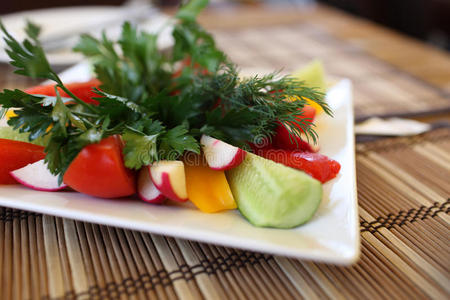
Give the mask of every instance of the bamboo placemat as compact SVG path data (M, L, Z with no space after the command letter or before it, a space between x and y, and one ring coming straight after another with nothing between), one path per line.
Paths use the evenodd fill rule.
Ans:
M425 298L444 299L450 297L450 237L449 232L450 212L450 128L442 128L417 137L387 139L357 145L357 176L362 242L362 253L360 261L352 267L342 267L250 252L145 233L98 225L6 208L0 208L0 299L89 299L159 298L164 299L284 299L318 298L347 299L410 299Z
M331 81L341 78L350 78L354 84L355 104L355 113L357 121L365 119L371 116L414 116L446 111L450 113L450 93L445 89L423 80L383 60L372 55L363 49L333 35L328 28L312 23L301 23L266 27L264 26L233 30L217 29L213 31L221 48L244 70L280 70L284 73L289 73L300 68L313 59L322 60ZM450 63L450 55L445 62Z

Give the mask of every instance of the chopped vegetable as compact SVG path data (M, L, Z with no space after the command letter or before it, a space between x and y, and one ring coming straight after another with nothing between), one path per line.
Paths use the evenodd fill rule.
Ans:
M310 63L301 69L293 73L292 76L297 79L302 81L307 86L311 88L315 88L324 93L326 92L326 85L325 74L324 70L323 65L320 61L315 60ZM306 99L309 105L310 105L316 109L317 113L321 113L323 111L322 107L310 99Z
M336 177L341 167L338 162L323 155L318 153L314 153L297 151L290 151L275 149L261 149L256 153L259 155L266 158L285 165L305 172L321 182L324 183Z
M185 165L187 191L189 200L195 204L199 210L208 213L212 213L226 210L235 209L236 205L224 172L221 170L214 170L209 167L202 157L198 156L188 155L184 161Z
M313 215L320 203L322 196L322 185L316 180L304 173L255 155L249 153L246 157L244 162L236 168L226 172L231 189L241 213L253 224L257 226L283 228L291 228L307 222Z
M10 175L10 172L21 168L29 164L33 163L42 159L45 158L44 147L25 142L9 140L0 138L0 184L14 184L18 182Z
M312 142L310 143L305 139L307 139L304 135L296 136L292 135L293 128L286 124L282 125L280 124L276 130L276 134L273 138L273 146L276 148L286 150L298 150L312 152L316 152L319 150L317 145Z
M89 195L104 198L115 198L133 195L136 191L135 173L124 166L122 154L122 143L120 137L116 136L112 136L102 140L100 143L86 146L76 157L69 167L64 177L64 181L68 186L77 191Z
M150 176L157 189L166 197L172 200L180 202L184 202L188 200L186 184L185 172L184 163L181 161L158 161L149 167Z
M87 103L98 104L98 102L92 98L99 96L94 91L95 88L99 88L101 82L97 79L93 79L86 82L76 82L65 85L67 89L80 99ZM25 90L26 93L40 95L52 96L56 96L54 84L36 86ZM60 88L58 88L59 93L61 97L71 97Z
M58 183L58 177L50 173L43 159L36 162L29 164L24 167L10 172L10 174L15 180L23 185L35 190L52 192L61 190L67 187L67 185Z

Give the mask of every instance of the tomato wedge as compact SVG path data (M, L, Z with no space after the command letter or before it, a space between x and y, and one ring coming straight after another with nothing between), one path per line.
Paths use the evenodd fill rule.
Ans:
M11 140L5 139L0 139L0 184L13 184L18 182L9 174L10 172L45 158L44 147L35 145L30 143Z
M88 145L81 151L70 165L65 174L63 180L68 186L77 191L92 196L104 198L115 198L133 195L136 191L136 186L135 173L125 167L122 154L123 143L119 136L112 136L102 140L100 143Z
M98 101L91 98L100 96L93 92L93 88L99 88L101 82L97 79L93 79L86 82L77 82L66 84L65 85L71 92L82 100L87 103L98 104ZM36 86L25 90L26 93L31 94L37 94L50 96L54 96L56 95L54 87L54 83L49 85ZM69 97L65 92L60 89L57 89L62 97Z

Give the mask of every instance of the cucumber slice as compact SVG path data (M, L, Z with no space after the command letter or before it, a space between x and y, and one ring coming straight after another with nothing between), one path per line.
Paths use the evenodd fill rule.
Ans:
M0 129L0 138L5 139L16 140L14 141L30 142L28 138L30 134L26 133L21 133L18 131L8 126L1 126ZM48 139L46 137L44 138L39 138L31 142L32 143L37 145L44 146L46 145Z
M300 80L304 81L305 85L314 88L318 88L322 92L326 92L326 86L325 73L323 65L321 61L317 60L313 60L307 65L301 69L293 73L292 76Z
M231 189L241 213L255 226L281 228L290 228L295 227L304 223L311 219L318 207L322 197L322 187L321 183L305 173L285 166L252 154L248 153L244 161L237 167L226 172Z

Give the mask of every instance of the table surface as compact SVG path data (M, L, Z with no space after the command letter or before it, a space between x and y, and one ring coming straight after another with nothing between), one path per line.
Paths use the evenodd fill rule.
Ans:
M431 298L442 299L450 297L450 245L449 241L450 181L450 129L448 124L450 108L450 57L447 53L369 22L319 4L314 7L268 9L262 6L211 9L200 16L200 22L215 35L220 46L245 70L282 69L287 72L295 70L314 58L322 59L331 80L346 77L354 82L356 121L373 116L406 116L438 124L434 130L418 136L397 138L381 138L374 141L356 143L356 159L362 254L359 262L353 266L343 267L251 252L81 222L0 207L0 299L39 298L100 298L229 299L370 298ZM11 67L0 65L0 88L22 88L35 82L11 74Z

